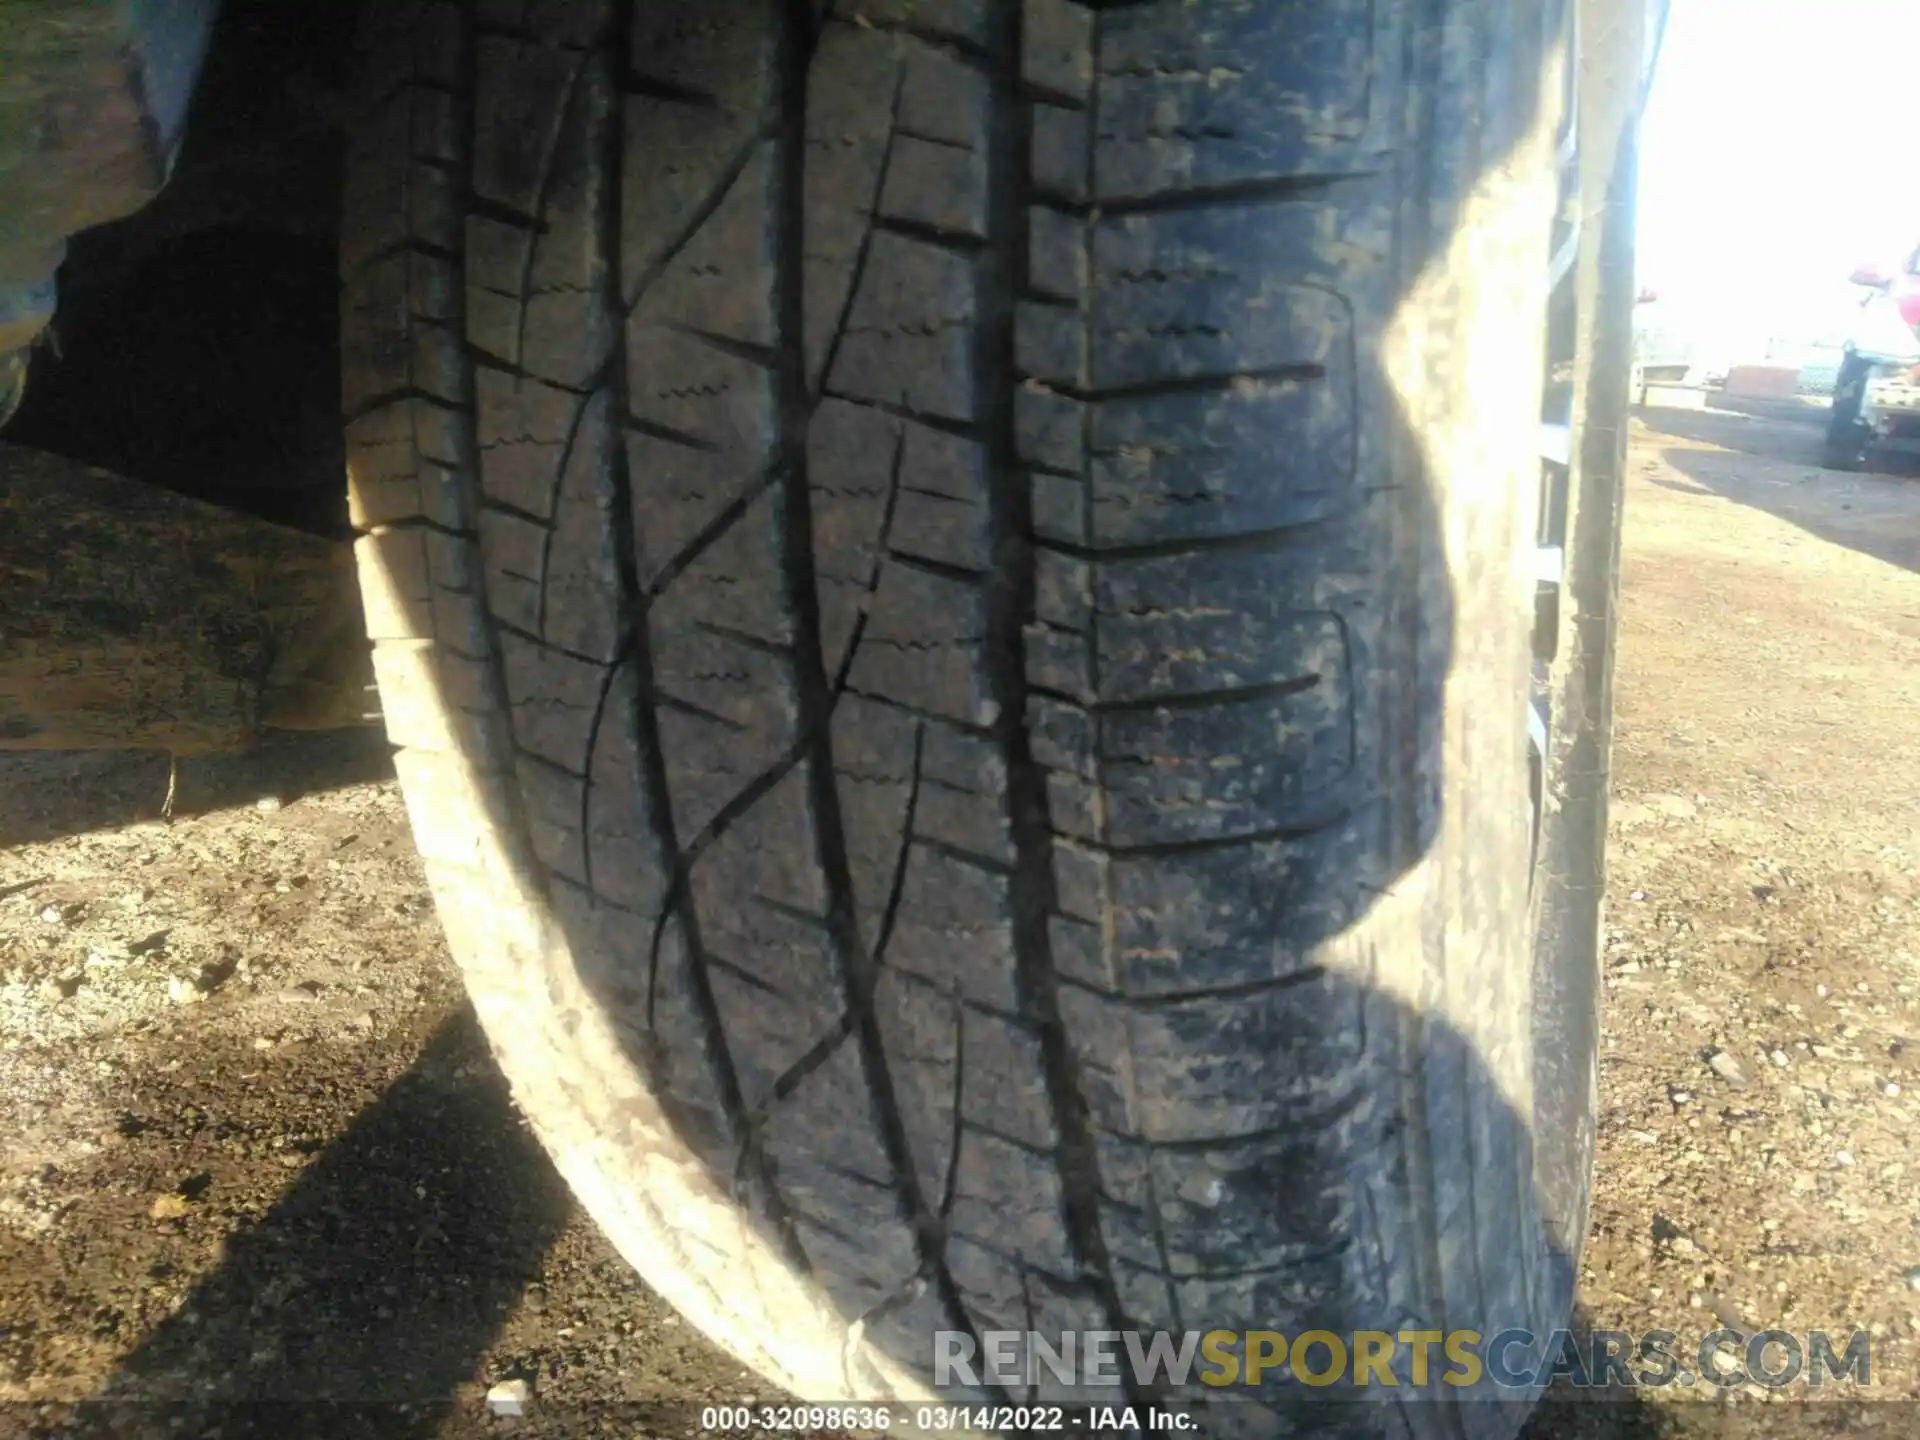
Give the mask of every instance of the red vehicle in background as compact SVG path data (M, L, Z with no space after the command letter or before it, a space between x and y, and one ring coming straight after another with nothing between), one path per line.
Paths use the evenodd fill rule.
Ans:
M1834 392L1823 461L1828 469L1861 469L1874 451L1901 451L1920 455L1920 247L1916 247L1899 267L1888 269L1864 265L1849 278L1866 291L1853 337L1847 343Z

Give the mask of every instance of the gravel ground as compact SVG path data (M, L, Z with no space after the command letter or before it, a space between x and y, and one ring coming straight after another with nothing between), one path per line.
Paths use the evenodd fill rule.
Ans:
M335 1408L279 1414L257 1433L453 1435L479 1428L487 1386L518 1377L558 1433L636 1433L619 1402L671 1402L645 1429L693 1432L699 1400L754 1395L755 1382L670 1316L577 1213L514 1113L459 998L377 736L282 740L244 757L183 764L175 823L159 822L166 762L126 756L0 756L0 1403L0 1433L211 1434L208 1415L159 1404L291 1399ZM1700 1402L1700 1389L1545 1412L1531 1435L1606 1437L1920 1430L1920 1224L1911 1138L1920 1110L1920 768L1909 753L1920 703L1920 482L1819 472L1812 424L1714 412L1654 412L1634 429L1625 562L1598 1178L1581 1305L1590 1325L1640 1332L1872 1327L1879 1406ZM256 1434L244 1416L227 1415L223 1435Z

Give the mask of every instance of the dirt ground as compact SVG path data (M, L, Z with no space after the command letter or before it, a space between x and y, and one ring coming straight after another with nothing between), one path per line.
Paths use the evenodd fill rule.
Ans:
M156 1405L293 1400L257 1433L467 1434L489 1383L518 1376L564 1433L636 1433L607 1406L634 1400L679 1402L647 1429L691 1433L700 1399L751 1396L756 1383L671 1317L577 1213L516 1116L459 999L377 735L279 741L250 756L184 763L174 824L159 822L167 762L124 756L0 756L0 1403L0 1434L213 1434L208 1411ZM1654 411L1634 431L1625 546L1599 1166L1580 1308L1591 1326L1639 1332L1871 1327L1875 1395L1920 1398L1920 1160L1910 1153L1920 1106L1920 693L1920 481L1818 471L1816 418ZM1546 1414L1531 1426L1537 1437L1809 1433L1809 1406L1701 1404L1700 1390ZM1852 1428L1912 1434L1920 1410L1896 1404L1846 1416ZM256 1433L233 1411L221 1434Z

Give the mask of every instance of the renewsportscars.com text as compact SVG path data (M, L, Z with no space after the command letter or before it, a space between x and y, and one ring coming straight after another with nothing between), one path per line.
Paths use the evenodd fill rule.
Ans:
M1519 1328L1488 1334L1473 1330L1327 1331L1190 1331L1182 1333L1117 1331L1041 1332L1017 1331L935 1332L933 1364L935 1386L1056 1386L1094 1391L1123 1385L1249 1387L1280 1383L1314 1387L1469 1388L1490 1384L1501 1389L1704 1386L1727 1388L1752 1383L1771 1389L1838 1382L1865 1387L1873 1382L1869 1333L1710 1330L1692 1342L1673 1331L1555 1331L1543 1337Z

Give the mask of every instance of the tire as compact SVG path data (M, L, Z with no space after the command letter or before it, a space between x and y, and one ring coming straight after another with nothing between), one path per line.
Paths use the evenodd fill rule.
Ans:
M652 4L370 6L367 122L353 149L343 246L348 472L370 631L403 788L455 958L517 1099L585 1207L660 1293L740 1360L801 1397L1066 1394L930 1375L935 1332L1113 1329L1554 1328L1568 1316L1587 1176L1536 1191L1535 1126L1592 1127L1591 1094L1557 1082L1536 1114L1537 1054L1591 1081L1596 845L1535 891L1527 751L1540 400L1566 17L1543 0L1330 5L962 0L662 0ZM1575 387L1583 407L1607 390L1615 429L1579 447L1574 574L1555 623L1582 636L1554 673L1587 768L1547 780L1587 827L1603 802L1610 575L1587 574L1612 548L1632 298L1583 258L1579 284L1614 358ZM1605 160L1582 206L1627 214L1612 159L1638 57L1636 27L1609 19L1580 145ZM1525 1405L1356 1409L1354 1432L1510 1434ZM1325 1395L1274 1375L1240 1407L1193 1383L1159 1393L1259 1429ZM1090 1401L1148 1393L1132 1383L1069 1392Z
M1850 351L1844 358L1835 383L1823 448L1822 468L1841 471L1857 471L1864 468L1873 433L1861 418L1867 384L1872 377L1873 365Z

